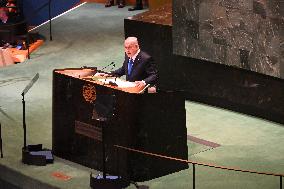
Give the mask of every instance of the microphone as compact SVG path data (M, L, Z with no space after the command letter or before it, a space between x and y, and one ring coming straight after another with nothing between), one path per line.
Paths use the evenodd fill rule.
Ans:
M109 85L114 86L118 87L116 86L118 86L117 83L113 82L114 81L109 81Z
M114 64L116 63L112 62L111 63L101 69L100 71L102 71L112 65L116 65Z
M109 70L112 71L115 67L116 66L115 63L111 64L114 66Z
M83 66L80 68L86 69L97 70L97 67L91 67L87 66Z

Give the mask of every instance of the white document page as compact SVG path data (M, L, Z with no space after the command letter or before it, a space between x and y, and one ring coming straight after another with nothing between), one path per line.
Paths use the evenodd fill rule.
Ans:
M115 83L117 84L119 88L125 88L134 87L137 85L133 82L129 82L124 80L122 80L118 78L114 79L116 78L107 78L103 79L99 79L97 80L105 84L109 84L109 82Z

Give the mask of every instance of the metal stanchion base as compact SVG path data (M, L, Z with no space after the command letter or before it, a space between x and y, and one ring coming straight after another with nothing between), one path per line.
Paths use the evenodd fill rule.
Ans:
M51 150L46 149L42 149L42 144L37 144L39 145L28 145L26 148L22 148L22 162L25 164L31 165L44 166L49 163L53 163L54 162L54 158L52 153Z

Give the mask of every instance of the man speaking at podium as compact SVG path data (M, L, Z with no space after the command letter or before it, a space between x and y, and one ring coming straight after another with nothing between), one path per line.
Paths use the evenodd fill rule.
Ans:
M111 72L111 75L114 75L119 77L125 75L126 75L126 80L131 82L135 82L137 87L142 88L143 88L148 84L153 86L156 85L158 77L156 65L155 64L152 57L145 52L141 51L139 46L138 39L135 37L129 37L125 40L124 44L125 50L125 59L121 68ZM101 75L105 76L108 74L102 74Z

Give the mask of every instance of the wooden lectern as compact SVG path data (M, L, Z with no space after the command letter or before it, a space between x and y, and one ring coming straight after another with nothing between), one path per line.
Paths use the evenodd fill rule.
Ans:
M53 105L52 109L53 113L52 118L53 129L52 133L53 151L54 155L86 166L98 170L102 170L102 154L101 150L102 130L103 126L105 130L106 158L106 173L114 175L118 175L133 181L144 181L165 175L188 168L188 164L155 157L114 147L114 145L118 145L134 149L178 158L187 160L188 156L186 122L185 107L185 101L182 94L175 92L139 93L140 90L135 87L115 86L106 84L105 80L90 77L96 73L96 69L58 69L53 71Z

